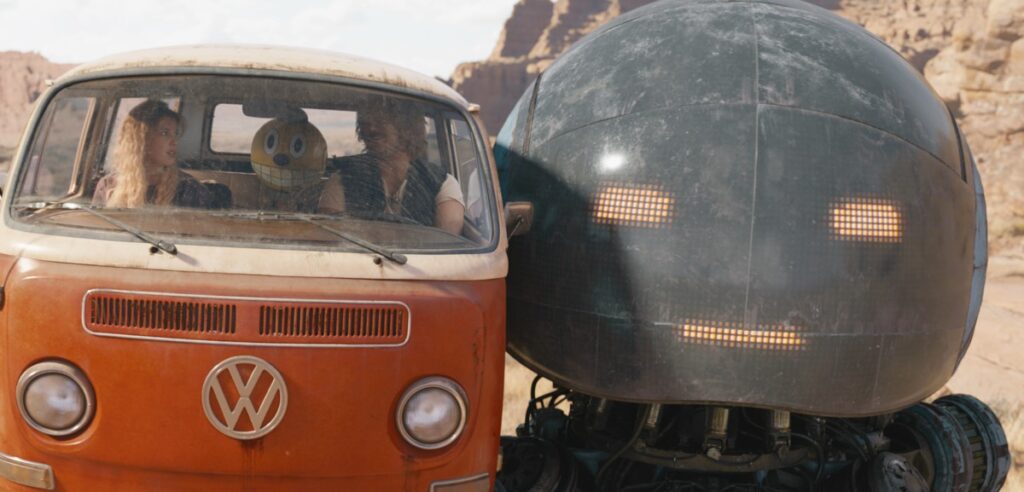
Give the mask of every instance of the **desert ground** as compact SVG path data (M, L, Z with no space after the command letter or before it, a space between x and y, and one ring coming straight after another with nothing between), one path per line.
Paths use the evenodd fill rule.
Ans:
M984 300L972 344L961 365L942 392L963 393L972 394L990 405L999 416L1004 426L1014 458L1014 466L1003 490L1007 492L1024 492L1024 256L1001 256L990 258ZM502 434L513 435L517 424L522 421L529 395L529 386L535 374L506 355L504 408Z
M972 344L958 370L946 386L952 393L969 393L988 403L999 415L1007 434L1014 460L1014 467L1003 490L1009 492L1024 492L1024 357L1021 352L1024 347L1024 257L995 257L990 259L984 300Z

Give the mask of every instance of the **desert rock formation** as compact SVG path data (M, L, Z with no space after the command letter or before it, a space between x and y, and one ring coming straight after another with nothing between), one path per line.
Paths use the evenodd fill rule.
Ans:
M925 75L957 116L970 142L987 188L990 232L995 251L1024 255L1024 39L1024 0L813 0L809 1L858 23L888 42ZM506 24L498 44L488 60L461 64L452 75L451 84L472 102L481 103L483 119L494 134L529 82L578 39L621 13L646 4L652 0L558 0L552 5L549 0L520 0Z
M654 0L559 0L553 4L551 0L520 0L513 9L511 17L506 21L495 48L488 60L460 64L452 75L451 84L469 100L478 103L483 107L482 116L488 129L495 134L527 84L577 40L620 14L652 2Z
M46 89L46 80L55 78L74 66L50 62L38 53L29 53L9 51L0 53L0 94L0 147L14 147L26 124L36 98Z
M989 222L996 249L1007 248L1019 253L1024 251L1024 128L1024 0L992 0L967 9L953 26L949 44L942 47L936 57L924 67L924 73L940 94L955 110L979 163L989 199Z
M494 50L490 56L491 59L513 59L529 55L538 40L547 28L554 13L554 5L548 0L523 0L514 6L512 15L506 22Z

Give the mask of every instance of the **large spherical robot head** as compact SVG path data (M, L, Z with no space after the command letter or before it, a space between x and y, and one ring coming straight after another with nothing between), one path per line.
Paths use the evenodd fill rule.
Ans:
M323 174L326 166L326 142L321 132L304 118L274 118L263 125L254 136L251 147L251 161L254 169L261 182L274 189L282 191L292 191L309 186L319 181Z
M795 0L709 1L661 1L625 14L581 40L548 68L520 99L498 137L499 167L505 167L506 200L535 203L533 230L510 243L509 346L514 356L563 385L591 394L620 400L754 405L827 415L870 415L892 410L926 397L950 377L973 324L970 309L977 252L984 248L973 161L948 110L919 74L893 50L860 27L825 10Z

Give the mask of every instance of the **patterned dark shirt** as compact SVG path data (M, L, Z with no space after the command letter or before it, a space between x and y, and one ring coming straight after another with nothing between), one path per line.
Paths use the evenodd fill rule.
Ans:
M348 157L339 162L338 170L344 190L346 210L354 212L384 212L388 205L382 182L379 163L376 158L365 154ZM419 159L410 162L405 188L396 212L403 216L425 225L433 225L436 207L436 197L447 175L443 168Z

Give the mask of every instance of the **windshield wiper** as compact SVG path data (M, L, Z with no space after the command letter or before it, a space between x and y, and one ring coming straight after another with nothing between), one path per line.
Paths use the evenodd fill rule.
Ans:
M266 218L270 219L297 220L309 223L323 230L372 252L397 264L402 265L407 264L407 257L402 254L393 252L383 247L355 236L347 232L341 231L318 222L314 219L325 218L331 218L322 216L293 213L283 213L275 212L271 213L257 212L246 213L244 212L232 212L224 215L229 217Z
M25 209L32 208L36 209L30 217L45 210L54 209L60 209L81 210L100 218L109 223L133 235L143 241L150 244L157 249L171 255L176 255L178 252L176 247L173 243L156 238L135 227L129 225L96 210L89 206L79 204L70 202L46 202L48 203L36 204L22 208Z
M376 253L381 256L390 260L400 265L407 263L407 257L399 253L392 252L382 247L349 234L317 222L312 217L301 215L292 216L297 219L311 224L321 229Z

